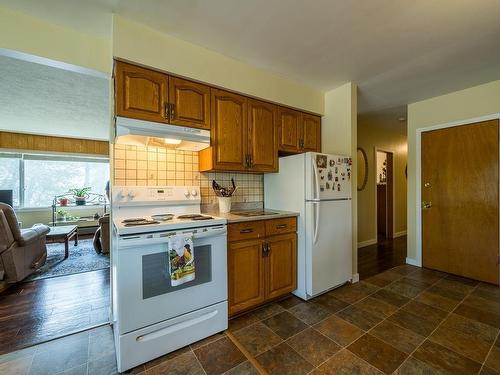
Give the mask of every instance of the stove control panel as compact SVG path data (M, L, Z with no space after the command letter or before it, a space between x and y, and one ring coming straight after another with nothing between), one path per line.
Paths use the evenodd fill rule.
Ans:
M200 188L197 186L115 186L113 189L113 196L114 202L118 204L137 203L151 203L165 201L179 202L196 201L200 201L199 192Z

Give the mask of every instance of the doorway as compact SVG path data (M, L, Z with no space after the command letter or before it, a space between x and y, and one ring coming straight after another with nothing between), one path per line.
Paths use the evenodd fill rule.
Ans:
M499 120L495 119L422 132L421 137L421 179L419 188L421 193L422 249L423 266L458 275L495 284L499 281Z
M381 242L394 237L393 221L394 213L394 193L393 170L393 163L394 157L392 152L376 149L375 148L376 174L376 205L377 237L377 241Z

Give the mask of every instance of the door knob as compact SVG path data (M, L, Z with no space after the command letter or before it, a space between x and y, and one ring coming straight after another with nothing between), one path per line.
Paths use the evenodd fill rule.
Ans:
M422 202L422 208L425 209L430 209L432 206L432 202Z
M431 187L431 183L427 182L424 184L425 189L426 188L430 188Z

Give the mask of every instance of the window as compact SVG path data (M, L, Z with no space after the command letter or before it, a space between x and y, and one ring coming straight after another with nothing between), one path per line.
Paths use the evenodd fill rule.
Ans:
M106 184L109 179L109 159L68 156L22 154L0 154L0 189L14 189L14 206L31 208L51 206L54 196L63 194L72 188L90 187L94 193L104 194Z
M6 154L0 153L0 190L13 190L13 206L20 206L20 186L21 154Z

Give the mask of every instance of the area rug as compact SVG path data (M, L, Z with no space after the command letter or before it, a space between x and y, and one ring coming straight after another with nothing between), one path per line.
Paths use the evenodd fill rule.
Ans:
M93 247L93 243L92 239L82 239L78 241L78 245L74 247L74 241L70 241L69 252L69 257L64 259L64 243L47 244L47 260L44 266L43 266L29 277L24 280L25 282L54 277L104 269L109 267L109 254L105 255L96 253Z

